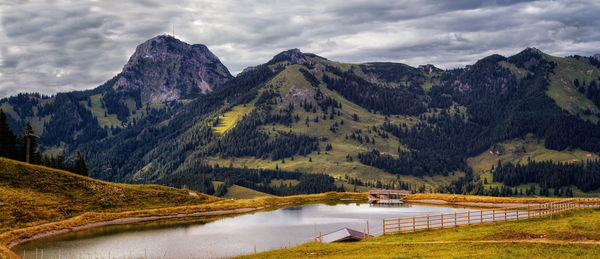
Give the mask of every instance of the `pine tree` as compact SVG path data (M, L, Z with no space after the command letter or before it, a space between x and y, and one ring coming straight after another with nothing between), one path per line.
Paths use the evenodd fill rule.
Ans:
M21 135L21 137L17 138L17 159L22 161L26 161L28 148L27 145L27 136L30 136L29 139L30 140L29 145L29 155L30 163L35 164L41 164L41 157L38 151L38 145L36 140L35 133L29 121L27 121L24 129Z
M89 174L87 166L84 158L78 150L77 152L74 167L74 173L85 176L88 176Z
M9 127L6 121L6 115L1 108L0 111L0 157L15 158L16 154L16 148L15 150L16 141L16 137Z

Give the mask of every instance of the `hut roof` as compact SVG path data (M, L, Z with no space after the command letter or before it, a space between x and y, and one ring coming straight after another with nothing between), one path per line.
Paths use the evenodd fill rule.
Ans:
M343 228L336 231L326 234L321 237L321 242L326 243L338 242L349 241L358 241L363 239L366 237L373 237L370 235L368 235L362 232L347 228Z

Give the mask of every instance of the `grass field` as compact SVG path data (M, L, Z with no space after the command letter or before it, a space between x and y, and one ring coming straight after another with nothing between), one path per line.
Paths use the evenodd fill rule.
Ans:
M509 69L511 72L512 73L519 79L527 76L528 73L527 70L520 68L516 67L515 65L510 63L506 61L502 61L498 62L498 64L505 68Z
M234 127L238 121L242 119L243 116L251 112L254 107L253 103L246 105L241 105L233 107L231 110L225 113L218 116L218 124L213 127L213 131L217 133L222 134Z
M243 257L244 258L387 258L391 257L406 258L553 258L596 258L600 256L600 209L589 209L565 212L558 216L554 216L552 220L548 217L530 219L521 221L488 223L484 224L443 229L428 230L419 232L381 236L351 243L336 243L326 244L314 242L307 243L293 248L271 251Z
M578 149L572 150L567 150L559 151L547 149L544 146L543 140L538 140L532 136L529 136L523 139L515 139L503 142L498 144L504 149L504 153L500 155L495 155L490 153L490 149L475 157L472 157L467 160L468 165L472 168L475 173L485 172L490 170L492 165L496 165L499 160L503 163L510 162L515 164L520 163L527 163L527 159L529 158L534 161L542 161L551 160L557 162L570 162L574 160L581 161L588 159L597 159L599 158L598 154L593 153ZM592 156L588 158L587 154L591 154Z
M543 198L529 197L498 197L488 196L466 195L447 194L433 193L416 193L418 194L413 194L406 197L406 200L410 201L429 200L439 200L449 202L459 202L482 203L544 203L556 201L561 199L552 198L548 198L542 197Z
M91 112L93 116L97 118L99 126L102 127L122 127L121 121L117 118L116 114L108 114L106 109L102 107L101 99L103 95L97 94L90 97L91 108L86 100L79 102Z
M579 60L571 57L562 58L546 55L546 58L558 64L554 72L550 77L550 85L547 91L548 96L555 100L556 104L565 110L572 114L577 115L581 118L597 123L599 119L597 115L584 115L583 111L587 109L599 111L592 101L586 98L586 96L578 91L574 85L574 80L578 79L581 85L584 81L588 83L592 80L597 80L600 75L600 69L589 64L586 59Z
M233 185L230 187L228 187L227 192L223 197L223 198L232 199L252 199L260 197L264 197L273 196L273 195L257 191L252 189L237 185ZM216 190L219 185L223 184L223 182L215 181L213 181L213 185L215 189Z
M598 153L593 153L579 149L558 151L544 148L543 140L538 140L532 136L528 136L523 139L515 139L503 142L498 144L504 149L504 154L498 155L490 153L491 149L484 152L477 156L467 159L467 163L480 178L486 188L495 187L501 188L504 184L499 182L494 182L490 169L500 161L504 163L510 162L514 164L526 164L529 158L533 161L548 161L561 162L584 161L588 159L599 159ZM600 190L587 192L583 192L574 186L570 186L575 197L600 197ZM540 191L541 185L534 183L529 183L515 186L516 189L524 192L532 187ZM554 189L550 188L550 194L553 195Z

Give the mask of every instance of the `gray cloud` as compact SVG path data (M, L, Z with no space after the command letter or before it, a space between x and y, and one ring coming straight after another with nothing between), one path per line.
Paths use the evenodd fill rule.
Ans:
M33 0L0 2L0 97L22 92L37 92L52 94L61 91L78 90L94 88L118 73L138 44L159 34L170 33L174 24L176 36L189 43L202 43L207 45L234 74L241 71L244 67L264 63L278 52L296 47L331 59L346 62L390 61L401 62L414 66L429 63L445 68L462 67L490 54L512 55L529 46L534 46L552 55L591 55L600 51L600 20L596 17L600 10L600 4L594 0L558 1L444 1L422 0L388 1L379 0L295 1L161 1L147 0L125 1L110 0L100 1L57 1Z

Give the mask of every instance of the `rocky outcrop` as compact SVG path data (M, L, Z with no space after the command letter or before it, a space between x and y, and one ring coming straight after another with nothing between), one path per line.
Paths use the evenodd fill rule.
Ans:
M214 90L214 88L232 78L232 76L228 70L220 61L205 45L199 44L190 45L170 36L162 35L151 39L139 45L115 81L111 88L117 91L129 92L133 91L138 93L143 103L159 103L172 100L193 98L197 96Z
M278 62L287 61L293 64L302 64L307 61L306 60L306 55L296 48L294 48L280 53L273 57L267 64L267 65L274 64Z
M428 65L421 65L417 68L422 71L426 74L429 74L436 73L444 71L440 69L431 64L426 64Z

